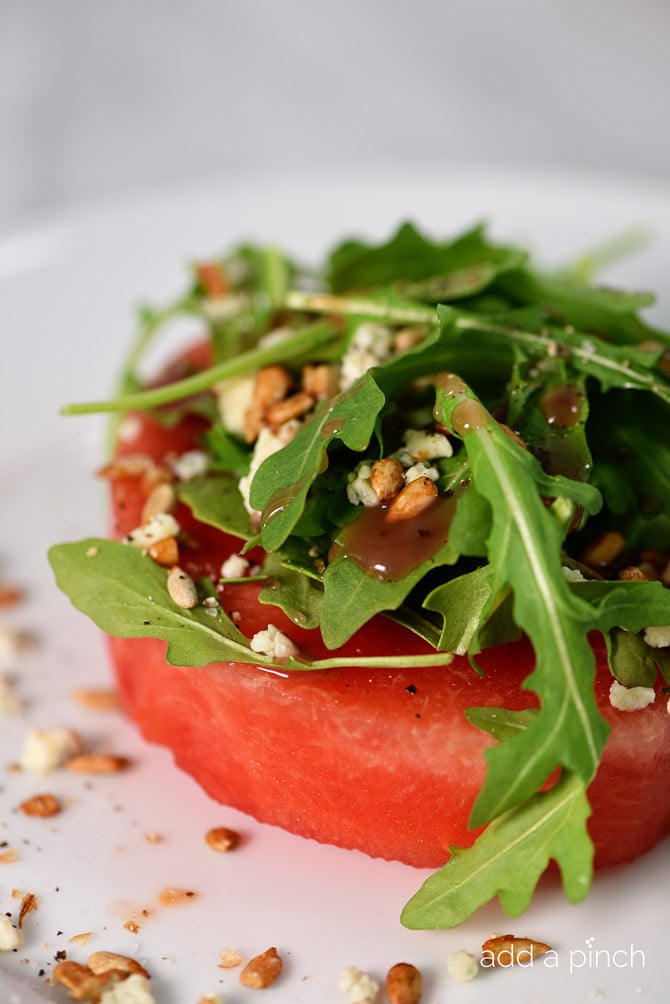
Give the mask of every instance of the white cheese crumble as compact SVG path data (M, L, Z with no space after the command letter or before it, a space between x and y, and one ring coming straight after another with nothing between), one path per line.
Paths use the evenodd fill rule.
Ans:
M258 512L250 504L249 499L252 481L262 462L288 444L295 436L301 425L297 420L293 419L280 426L276 433L267 427L262 428L256 441L251 460L248 474L241 478L239 482L239 489L246 509L252 515Z
M658 648L662 648L670 646L670 626L650 626L645 629L644 634L644 639L646 643L652 647Z
M131 415L125 417L121 422L118 429L118 440L124 443L129 443L135 440L140 434L142 427L140 420L137 416Z
M381 324L369 323L363 323L357 328L351 342L342 359L340 377L340 386L342 390L346 389L367 372L367 370L383 362L391 356L393 345L393 335L391 329Z
M246 576L250 567L250 562L245 558L238 554L232 554L221 564L220 574L222 578L229 579L235 579L242 578Z
M653 688L640 686L628 688L615 680L610 687L609 699L612 706L618 710L623 711L633 711L640 710L652 704L655 700L655 692Z
M209 459L208 455L205 451L194 449L181 454L172 464L172 469L177 478L181 481L189 481L205 475L208 469L209 463Z
M272 624L268 624L267 629L259 631L251 638L250 645L252 651L269 657L278 662L287 661L297 654L298 650L292 640Z
M255 375L242 375L229 378L216 384L214 388L217 399L218 410L223 424L228 431L242 438L245 436L245 417L252 405L255 380Z
M155 999L151 992L149 979L136 972L103 992L100 998L100 1004L155 1004Z
M43 773L49 772L58 768L71 756L81 751L82 746L80 738L74 731L64 728L53 729L31 729L25 736L22 755L20 762L23 769L27 771Z
M13 951L21 947L24 941L24 937L21 931L14 927L9 917L4 914L0 914L0 951Z
M577 582L586 581L584 576L580 570L575 568L570 568L567 566L562 566L562 572L565 580L572 583Z
M403 434L403 441L405 445L392 455L396 459L406 468L411 467L417 463L443 458L450 458L453 454L453 447L447 436L441 433L435 433L409 428Z
M338 988L347 994L350 1004L375 1004L379 990L379 984L366 973L354 966L349 966L344 969L339 979Z
M146 523L132 530L124 540L136 547L146 550L158 541L177 536L180 530L180 526L176 519L169 513L158 513L150 518Z
M373 507L379 504L379 499L371 484L371 472L372 466L368 461L363 461L348 475L347 492L348 501L353 505L362 504L367 507Z
M447 959L447 971L452 978L459 982L469 982L479 974L480 968L479 960L472 954L464 950L457 950Z
M21 702L9 677L0 672L0 717L10 717L19 713L21 709Z
M434 467L429 465L422 461L420 461L407 469L404 474L406 485L422 477L426 477L435 482L439 479L439 471Z

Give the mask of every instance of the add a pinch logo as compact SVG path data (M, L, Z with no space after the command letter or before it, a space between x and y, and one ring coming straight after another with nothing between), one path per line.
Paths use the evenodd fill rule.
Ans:
M483 968L500 967L531 967L537 962L547 968L557 968L567 961L570 974L582 969L609 969L644 968L646 964L645 952L631 944L613 949L597 946L594 937L585 938L585 948L571 948L567 954L560 958L558 952L545 943L523 937L508 934L492 937L483 943L480 964Z

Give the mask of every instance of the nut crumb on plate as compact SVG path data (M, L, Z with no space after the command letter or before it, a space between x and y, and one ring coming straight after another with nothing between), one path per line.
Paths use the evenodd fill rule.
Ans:
M68 758L64 764L68 770L76 773L89 774L108 774L117 773L126 769L130 766L130 759L118 755L85 753Z
M264 989L273 984L280 974L283 967L283 962L275 947L270 947L264 952L256 956L249 961L242 971L239 978L241 984L247 987L255 989Z
M219 967L225 969L238 967L242 962L242 958L239 952L231 948L225 948L220 951L219 956L220 960Z
M205 839L210 848L218 852L225 853L234 849L239 845L240 837L236 831L225 827L217 827L209 830L206 834Z
M419 1004L421 999L423 982L421 973L413 964L401 962L396 964L389 969L386 979L386 995L390 1004Z
M46 818L51 817L59 813L62 808L61 802L53 795L49 793L41 793L33 796L21 803L19 807L24 814L29 816Z
M497 966L508 967L515 964L529 964L536 957L551 951L551 947L545 943L524 937L519 937L513 934L505 934L491 937L484 942L482 946L483 957L481 966Z
M37 898L34 893L28 892L22 898L19 913L18 924L18 928L22 929L25 918L31 913L37 910L38 904Z

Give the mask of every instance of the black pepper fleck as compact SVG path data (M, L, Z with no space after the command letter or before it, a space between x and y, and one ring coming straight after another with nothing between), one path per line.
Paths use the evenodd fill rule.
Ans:
M412 695L414 695L417 693L417 689L415 685L411 684L405 688L408 693Z

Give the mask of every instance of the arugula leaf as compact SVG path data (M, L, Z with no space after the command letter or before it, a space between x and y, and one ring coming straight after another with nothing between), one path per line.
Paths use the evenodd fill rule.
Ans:
M319 581L305 574L302 569L296 570L286 565L277 554L269 555L264 565L264 572L270 577L259 595L259 602L278 607L284 611L288 618L301 628L308 629L318 627L322 617L323 597L323 589Z
M328 465L327 447L333 440L340 440L351 449L357 451L365 450L375 430L378 415L385 402L385 397L369 373L362 377L350 388L331 399L299 431L293 440L276 453L265 459L258 469L251 486L250 501L253 507L262 511L261 538L264 547L270 551L278 549L292 531L303 511L308 493L314 480Z
M537 883L552 858L561 868L565 894L571 902L580 902L588 893L593 873L593 848L584 826L590 814L585 782L576 774L566 771L549 791L537 794L490 823L469 849L451 848L452 856L443 868L428 879L404 907L400 920L406 927L417 929L450 928L457 926L497 895L504 910L509 916L518 917L528 907Z
M490 734L499 741L511 738L527 728L534 720L538 713L538 708L529 708L517 711L491 706L475 707L466 710L465 717L470 723Z
M404 601L414 586L432 569L444 564L451 564L457 560L459 550L448 540L437 553L400 579L392 581L383 580L368 574L345 556L330 562L323 576L324 592L321 627L323 641L329 649L336 649L342 645L364 624L379 612L396 610Z
M259 657L251 651L245 638L221 608L216 608L216 616L211 616L203 606L189 610L178 607L170 598L166 588L167 571L131 545L98 538L90 538L83 541L57 545L51 548L48 555L59 587L66 592L75 607L85 613L107 634L124 637L158 637L167 643L166 660L175 665L200 667L215 661L258 662Z
M342 244L331 253L327 275L331 288L336 292L348 289L362 289L399 282L401 288L414 282L438 277L444 291L448 289L447 275L452 275L452 292L460 296L479 291L490 283L497 274L521 263L526 257L522 252L494 246L486 241L483 226L475 227L454 240L439 244L426 239L412 224L404 223L385 245L375 246L352 240ZM469 268L478 270L468 275Z
M231 474L219 474L205 477L182 483L178 489L178 498L188 506L199 521L213 526L222 531L248 541L252 536L248 514L244 506L239 490L237 479Z
M594 659L586 634L592 609L569 590L562 573L560 557L562 530L542 502L542 496L564 496L592 511L599 507L599 493L586 484L546 476L535 459L501 429L459 378L442 377L437 380L436 416L463 439L469 457L474 485L492 507L492 529L488 544L493 573L491 596L510 586L514 593L514 614L517 625L529 635L536 652L538 664L523 686L540 693L543 710L531 727L517 738L487 751L488 773L473 810L471 824L477 827L530 797L558 764L576 772L587 785L595 772L608 731L597 710L593 691Z
M491 565L485 565L472 571L447 581L431 591L423 602L424 607L441 615L443 623L437 647L460 655L475 654L483 648L513 640L519 636L519 630L512 617L510 590L506 590L495 598L491 596L493 573Z

